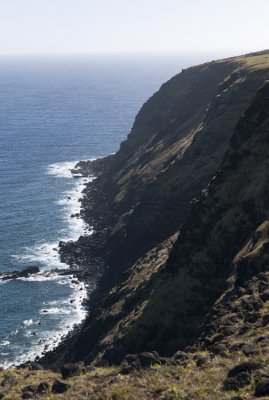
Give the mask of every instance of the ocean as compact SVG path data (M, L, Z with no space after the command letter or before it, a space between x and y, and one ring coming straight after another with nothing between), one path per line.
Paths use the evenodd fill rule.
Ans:
M33 359L56 346L66 333L85 318L86 310L84 303L87 291L83 283L75 284L71 276L61 276L57 274L46 276L46 271L57 268L67 268L60 261L58 253L59 240L76 240L82 233L90 231L91 227L86 227L81 219L70 216L79 212L81 192L88 179L82 178L74 179L70 171L77 161L100 157L114 153L130 131L135 116L144 102L168 79L188 66L206 61L209 55L189 55L145 56L139 55L135 56L45 57L0 58L0 272L19 270L29 266L38 266L41 272L28 279L24 278L0 282L0 364L6 367ZM96 282L92 282L90 290L94 288Z

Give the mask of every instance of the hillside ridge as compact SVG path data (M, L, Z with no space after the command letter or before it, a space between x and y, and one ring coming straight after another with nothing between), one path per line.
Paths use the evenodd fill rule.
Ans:
M98 288L91 298L89 316L75 335L70 338L55 351L44 358L44 365L60 365L69 361L83 361L87 363L120 363L127 353L156 350L163 356L170 356L176 351L196 344L203 325L215 302L224 292L233 267L231 257L264 219L267 211L256 211L254 223L250 217L251 201L248 197L242 207L248 211L243 213L245 226L243 232L235 229L231 214L233 209L232 200L238 193L233 191L230 198L222 186L226 171L230 175L238 162L247 159L249 150L238 151L240 131L246 135L255 125L252 115L253 107L259 107L256 92L269 77L269 51L260 53L212 62L189 68L169 81L145 103L137 116L131 132L116 154L105 159L79 163L82 174L97 174L97 179L87 186L82 203L82 215L89 224L93 224L95 232L92 236L81 237L78 241L62 244L61 251L62 259L74 267L79 266L90 279L92 269L101 268L103 272ZM227 218L222 225L217 222L224 211L227 206ZM218 181L221 189L220 196L210 194L217 188ZM212 229L212 233L207 241L207 231ZM247 183L240 177L244 189ZM212 240L217 245L212 249Z

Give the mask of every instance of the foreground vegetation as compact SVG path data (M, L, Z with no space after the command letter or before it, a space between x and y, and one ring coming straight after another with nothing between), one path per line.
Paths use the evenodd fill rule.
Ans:
M232 389L225 384L229 371L235 366L249 360L244 354L240 353L229 354L225 357L219 355L213 356L206 352L201 352L191 355L185 366L180 362L174 365L160 365L156 364L144 369L135 370L128 374L122 373L120 367L87 368L77 376L63 379L60 373L47 370L37 370L33 371L27 368L6 370L0 373L1 385L1 398L8 399L38 398L49 399L69 399L120 400L153 399L201 400L236 399L254 399L255 385L269 373L269 358L261 355L252 360L261 365L259 369L248 372L249 380L239 388ZM58 394L52 392L54 381L58 380L66 385L64 393Z

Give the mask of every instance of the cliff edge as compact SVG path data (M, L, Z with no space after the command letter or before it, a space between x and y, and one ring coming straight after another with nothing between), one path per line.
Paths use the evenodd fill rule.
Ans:
M268 118L268 95L269 51L239 57L216 61L184 70L161 87L144 105L137 116L131 132L116 154L94 162L83 162L79 164L83 174L94 173L99 177L86 188L82 205L82 215L89 224L94 226L95 232L92 236L81 237L78 241L62 245L62 258L73 266L81 265L89 276L93 267L102 264L103 276L91 301L89 315L78 333L43 360L46 365L60 365L68 361L83 361L87 363L120 363L128 353L137 353L145 351L157 351L163 356L172 356L177 350L217 344L217 340L209 341L219 331L212 322L218 318L217 310L222 308L223 298L237 301L237 293L259 273L266 273L266 263L248 256L256 245L254 238L263 238L258 248L266 249L266 220L268 213L266 201L268 182L266 163ZM222 333L218 340L225 340L226 334ZM243 312L242 325L245 317Z

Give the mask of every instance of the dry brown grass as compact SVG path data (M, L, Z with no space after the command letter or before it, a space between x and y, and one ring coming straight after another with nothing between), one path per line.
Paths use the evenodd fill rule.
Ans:
M223 383L227 375L228 370L236 364L246 360L246 357L239 353L229 354L227 358L219 356L211 357L207 352L201 352L203 356L208 357L208 363L201 367L197 367L195 361L191 360L186 367L181 365L165 366L155 365L150 368L134 372L128 375L122 375L117 367L105 368L94 368L80 376L67 379L66 382L72 386L65 394L58 395L49 393L34 397L40 399L57 399L80 400L84 399L107 400L167 399L176 400L229 400L234 396L240 396L246 400L253 399L254 388L258 377L253 374L251 384L237 391L223 391ZM28 385L37 384L46 381L51 386L55 378L61 379L60 374L49 371L29 371L25 369L19 370L14 369L0 373L0 382L6 375L12 375L18 381L17 385L3 387L2 391L5 395L5 399L21 399L22 388ZM266 353L256 359L267 367L269 360Z

